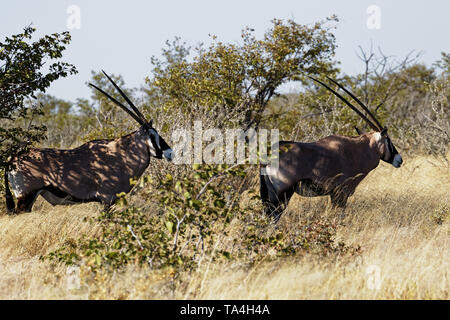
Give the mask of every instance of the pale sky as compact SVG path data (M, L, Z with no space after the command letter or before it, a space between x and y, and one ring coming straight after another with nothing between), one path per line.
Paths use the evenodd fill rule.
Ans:
M155 1L57 0L3 0L0 9L0 42L7 36L21 32L23 27L32 23L37 29L37 36L54 32L71 31L72 42L64 53L64 60L75 65L79 71L77 75L58 80L49 88L48 93L64 99L74 100L79 97L89 98L92 90L84 84L90 79L90 71L104 69L110 74L122 74L128 87L140 87L151 71L150 56L159 54L166 41L178 36L191 45L209 41L209 34L215 34L222 42L236 42L240 40L240 31L245 25L254 28L259 36L269 28L273 18L294 19L297 23L306 24L312 23L336 13L340 20L335 33L338 47L336 57L340 61L343 72L351 74L363 71L363 66L356 56L359 44L368 50L372 42L375 48L380 46L385 54L396 56L400 59L412 50L424 52L421 61L429 65L440 58L440 51L450 52L450 0L389 0L344 0L340 1L332 0L263 1L251 0L208 1L204 0L174 1ZM366 11L370 5L376 5L380 10L380 29L369 29L366 24L370 16ZM71 5L76 5L80 10L80 29L69 29L67 23L70 15L66 12Z

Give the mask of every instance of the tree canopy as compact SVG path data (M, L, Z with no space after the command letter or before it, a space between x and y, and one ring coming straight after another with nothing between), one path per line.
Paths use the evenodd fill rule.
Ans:
M333 59L336 47L334 34L330 31L330 23L337 21L335 16L312 25L302 25L291 20L285 21L277 19L272 20L272 27L264 33L262 39L257 39L252 28L244 28L241 35L242 44L223 43L213 36L212 42L206 49L202 44L195 48L193 56L191 48L177 39L164 50L162 59L153 58L153 77L147 79L149 93L151 98L161 103L166 111L175 108L180 108L186 113L209 112L215 115L219 123L232 122L247 129L251 126L258 127L263 113L272 97L277 94L277 89L285 82L303 80L306 74L315 75L334 72L335 66Z
M36 41L31 41L35 28L28 26L19 34L8 37L0 44L0 117L1 124L0 129L0 168L11 166L11 158L16 155L27 150L33 143L42 139L45 133L45 126L33 124L33 116L42 113L42 105L36 101L36 93L45 92L52 82L60 78L77 72L75 66L60 60L62 53L70 42L72 36L67 32L46 35ZM50 61L52 63L46 65Z

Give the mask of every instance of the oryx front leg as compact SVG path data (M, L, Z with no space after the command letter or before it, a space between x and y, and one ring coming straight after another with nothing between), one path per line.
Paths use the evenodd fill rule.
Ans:
M349 196L347 194L341 193L334 193L330 194L331 203L333 208L345 208Z
M345 217L345 209L349 194L343 192L339 192L335 191L330 194L331 204L332 204L332 208L339 211L339 219L343 220Z

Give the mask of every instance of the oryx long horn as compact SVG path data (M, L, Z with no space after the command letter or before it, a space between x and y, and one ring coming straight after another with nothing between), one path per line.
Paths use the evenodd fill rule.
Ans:
M130 106L136 114L136 115L142 119L145 124L146 122L146 120L144 116L139 110L131 101L125 94L118 86L108 75L103 69L102 71L103 73L118 91L121 95L126 101Z
M104 91L95 85L91 83L88 84L93 87L103 94L107 97L118 106L129 114L134 119L141 125L145 125L145 121L139 117L121 103Z
M308 76L308 77L317 82L323 86L334 94L346 104L353 110L363 119L371 126L374 130L379 131L379 128L374 124L362 113L355 107L343 97L338 93L327 85L321 81L310 76Z
M379 122L376 118L362 102L353 94L343 86L336 81L327 76L328 79L332 82L338 86L356 101L367 113L375 122L375 123L378 127L379 130L382 130L383 128Z

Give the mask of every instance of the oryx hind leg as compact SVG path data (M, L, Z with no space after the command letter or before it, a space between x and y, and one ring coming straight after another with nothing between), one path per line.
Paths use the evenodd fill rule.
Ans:
M272 216L273 214L277 209L279 205L279 200L276 194L276 192L272 184L268 178L267 175L260 175L260 193L261 199L264 209L265 214L269 216Z
M31 212L33 206L38 195L38 191L34 191L26 194L17 198L17 207L15 211L15 213L27 212Z
M272 216L275 222L278 222L281 217L282 214L285 210L286 209L291 198L294 193L294 189L292 188L278 195L278 201L276 205L272 211L268 216Z
M293 188L281 193L277 192L267 175L260 175L260 192L265 214L273 218L275 222L278 222L283 212L286 208L290 199L294 192Z

